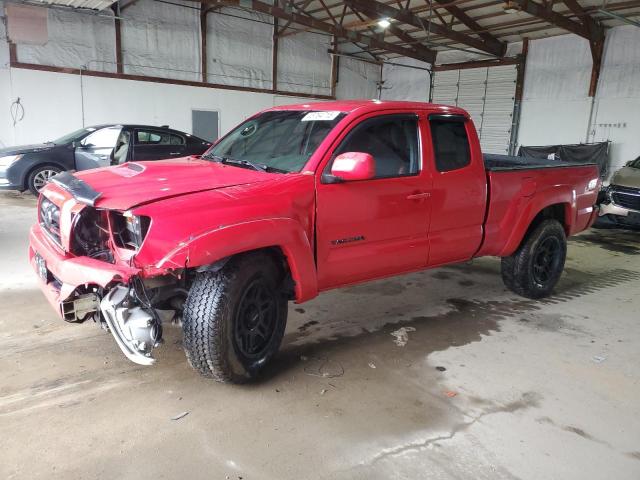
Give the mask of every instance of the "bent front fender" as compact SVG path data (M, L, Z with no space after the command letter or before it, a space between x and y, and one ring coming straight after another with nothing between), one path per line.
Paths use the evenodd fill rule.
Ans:
M296 301L301 303L318 295L317 278L312 245L300 224L290 218L271 218L248 221L232 225L224 225L192 237L181 242L154 265L154 269L161 270L208 265L220 259L244 252L271 247L279 247L285 255L295 286Z

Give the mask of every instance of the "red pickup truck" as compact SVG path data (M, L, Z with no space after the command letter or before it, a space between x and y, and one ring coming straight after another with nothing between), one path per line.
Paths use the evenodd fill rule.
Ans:
M431 104L374 100L306 104L273 108L256 114L226 135L202 156L151 162L136 162L75 174L61 173L43 189L38 206L38 223L31 229L29 255L46 297L64 320L78 323L90 318L110 331L126 356L139 364L153 364L152 350L161 343L162 323L181 318L187 359L199 373L223 382L242 382L254 378L279 348L287 320L287 301L305 302L325 290L490 255L502 257L502 276L505 284L516 293L533 299L549 295L565 267L566 237L588 228L597 216L594 205L600 185L596 165L575 166L551 161L482 154L473 123L463 109Z

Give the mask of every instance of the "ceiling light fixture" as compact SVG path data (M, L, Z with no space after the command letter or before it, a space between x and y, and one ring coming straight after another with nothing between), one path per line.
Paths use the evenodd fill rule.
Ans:
M384 18L382 19L381 19L377 22L380 27L384 29L388 28L391 24L391 22L388 18Z
M518 13L521 9L520 5L512 1L508 0L507 0L503 6L502 8L503 8L504 13L509 14Z

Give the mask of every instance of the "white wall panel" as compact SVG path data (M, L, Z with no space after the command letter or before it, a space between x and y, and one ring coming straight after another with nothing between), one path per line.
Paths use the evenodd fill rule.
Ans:
M311 102L317 102L323 100L316 100L304 97L300 97L279 95L273 95L273 106L279 106L301 104L307 104Z
M640 100L640 29L632 26L622 26L607 30L603 62L597 94L594 100L587 96L592 65L587 41L573 35L531 41L526 70L524 95L519 133L519 145L538 145L576 143L588 141L611 141L610 156L610 171L614 171L628 161L640 155ZM593 100L593 123L589 124Z
M593 136L589 140L596 141L611 141L610 150L610 173L620 168L627 162L640 156L640 98L635 98L613 98L601 99L597 101L596 110L592 127Z
M10 76L9 98L14 100L19 97L24 110L24 118L9 129L8 135L10 144L21 144L38 143L56 138L81 127L81 104L79 76L18 69L12 69L8 72Z
M380 69L378 65L364 62L355 59L344 57L339 57L339 70L338 81L336 91L336 97L340 99L370 99L377 98L377 89L380 78Z
M122 52L125 73L189 80L200 80L200 16L199 9L188 8L156 2L152 0L140 0L122 12ZM194 7L192 2L182 2L183 5ZM180 4L182 0L174 0L173 3Z
M579 143L585 141L588 125L591 102L588 93L592 62L588 42L574 35L563 36L531 41L525 71L525 79L518 140L519 145L545 145Z
M565 35L561 36L530 41L525 72L525 82L523 96L525 100L546 99L554 98L566 100L581 99L587 98L591 74L592 60L588 40L573 35Z
M590 140L597 141L611 140L610 154L611 166L610 171L614 171L622 166L628 161L640 156L640 86L640 28L632 26L621 26L608 31L605 47L602 70L595 105Z
M603 63L597 95L598 99L613 98L640 98L640 28L628 25L611 29L607 33Z
M278 89L294 92L329 95L331 90L331 57L327 52L331 48L329 36L303 32L281 38L278 51Z
M225 133L245 118L260 110L274 106L274 95L207 88L95 77L83 77L83 98L80 89L80 77L75 75L17 69L0 72L0 86L6 73L11 75L8 98L20 97L25 110L25 118L14 127L0 130L0 141L10 144L22 144L39 142L52 139L82 127L82 98L84 102L85 125L104 123L137 123L157 125L167 124L180 130L191 132L191 109L220 110L221 132Z
M48 40L44 45L24 44L17 44L17 55L21 62L66 67L80 68L84 66L90 69L111 72L116 71L114 20L104 16L80 14L69 11L47 9L47 20Z
M209 82L214 83L266 89L272 88L272 38L273 34L272 17L255 13L234 9L222 8L219 14L215 11L207 15L207 74Z
M385 64L383 70L383 88L381 98L385 100L428 101L429 95L430 81L429 74L427 71L394 65ZM430 65L415 59L406 58L394 58L392 63L426 68Z
M542 99L523 101L521 114L518 144L531 146L540 145L567 144L584 142L588 127L590 107L590 100L588 98L579 100Z
M6 147L15 143L14 133L10 111L11 104L15 98L11 94L11 87L10 70L6 68L0 68L0 148Z

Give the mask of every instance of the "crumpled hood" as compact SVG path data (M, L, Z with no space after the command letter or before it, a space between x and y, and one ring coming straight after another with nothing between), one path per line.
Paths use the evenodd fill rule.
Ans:
M613 176L610 183L613 185L618 185L632 188L636 188L640 189L640 169L636 168L628 167L624 167L617 171Z
M110 167L79 172L74 174L101 194L94 205L99 208L126 210L144 203L148 203L171 197L210 190L265 181L281 175L266 173L204 160L193 156L179 159L143 162L133 162L114 167Z
M0 157L10 155L23 154L35 152L40 151L49 150L56 147L56 145L52 143L46 144L38 144L18 146L9 147L0 149Z

